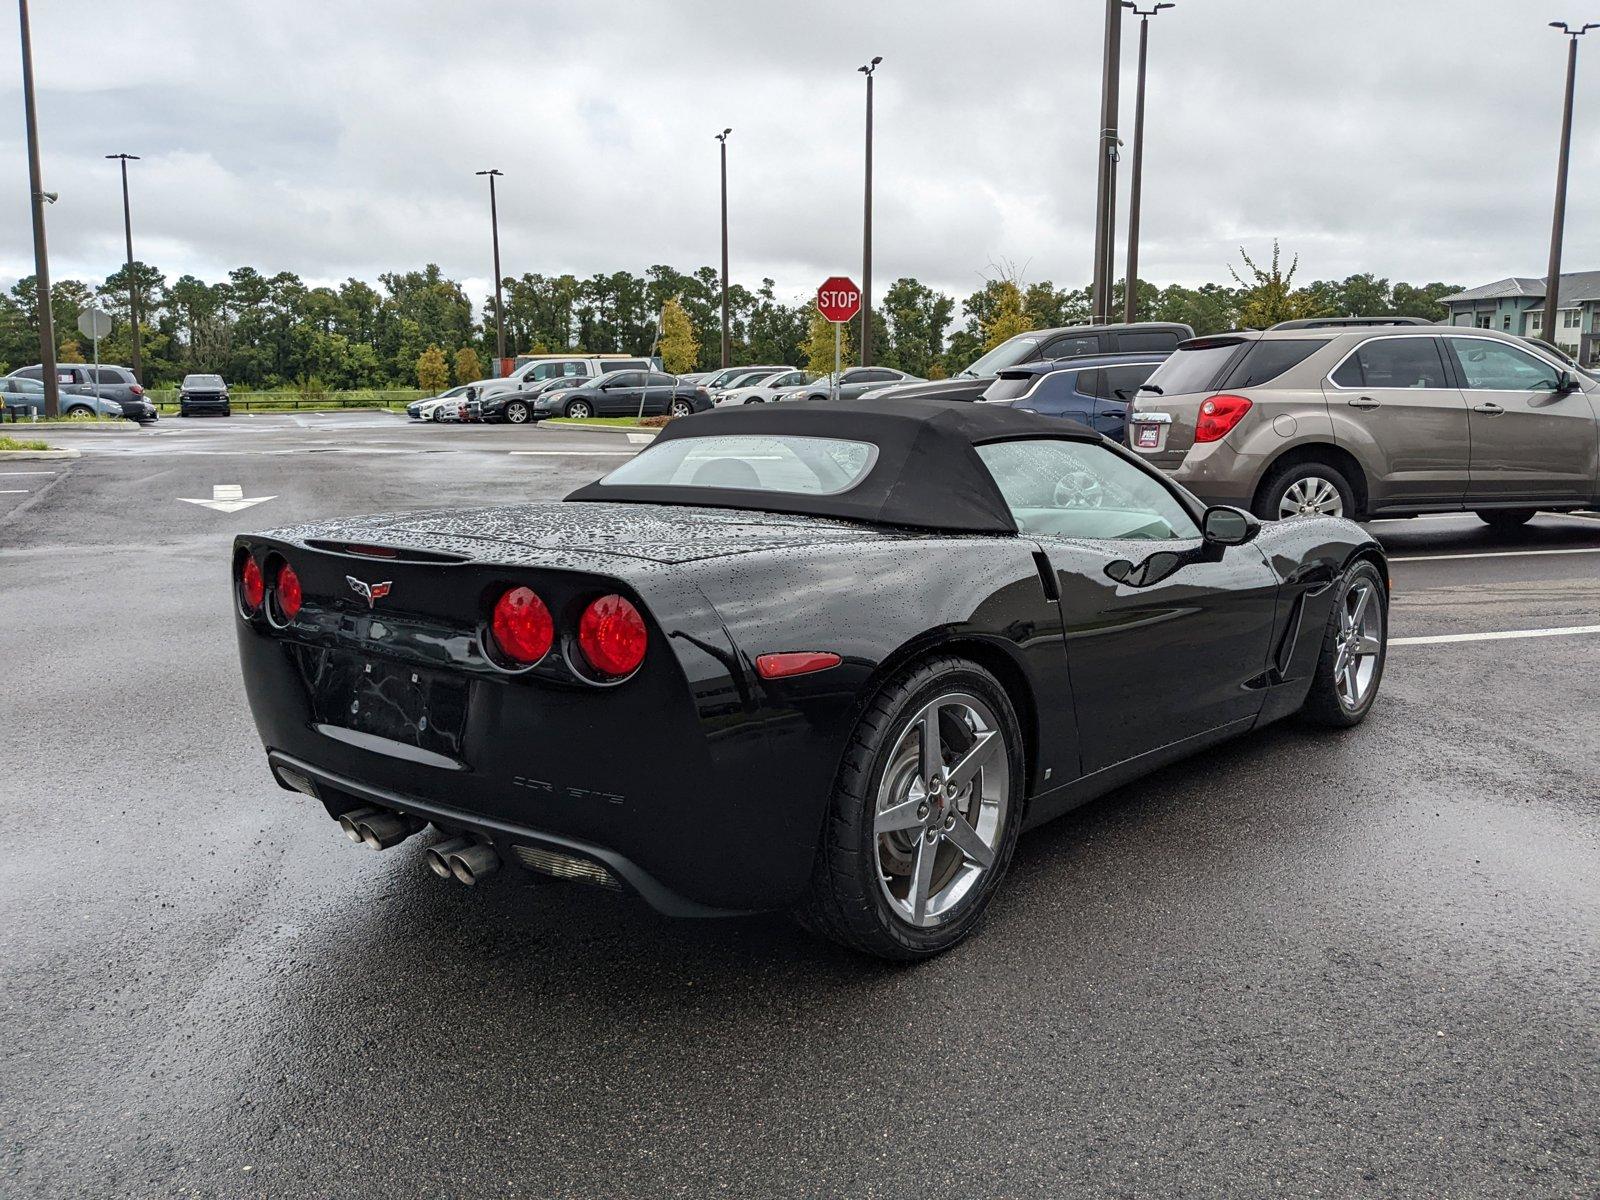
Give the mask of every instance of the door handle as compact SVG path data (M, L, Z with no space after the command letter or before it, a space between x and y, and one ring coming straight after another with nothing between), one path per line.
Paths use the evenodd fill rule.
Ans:
M1503 407L1493 402L1485 402L1485 403L1473 406L1473 411L1479 413L1490 415L1498 415L1506 411Z
M1351 407L1368 410L1380 407L1380 402L1371 397L1361 396L1347 401L1347 404Z

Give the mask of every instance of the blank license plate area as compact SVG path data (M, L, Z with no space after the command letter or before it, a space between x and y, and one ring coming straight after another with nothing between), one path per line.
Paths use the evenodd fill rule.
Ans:
M302 664L318 722L389 739L460 760L461 740L465 722L469 686L466 680L339 651L311 651Z

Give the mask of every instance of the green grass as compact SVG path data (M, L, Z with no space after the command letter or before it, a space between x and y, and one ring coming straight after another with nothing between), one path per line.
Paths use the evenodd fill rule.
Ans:
M0 435L0 452L7 451L46 451L52 448L48 443L40 440L20 440L7 436Z

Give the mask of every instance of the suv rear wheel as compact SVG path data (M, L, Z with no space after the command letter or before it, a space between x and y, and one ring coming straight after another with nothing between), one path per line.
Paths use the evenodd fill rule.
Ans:
M1339 469L1320 461L1292 463L1275 471L1263 486L1254 508L1255 515L1265 520L1276 520L1299 516L1340 516L1354 519L1356 509L1354 490L1346 477Z

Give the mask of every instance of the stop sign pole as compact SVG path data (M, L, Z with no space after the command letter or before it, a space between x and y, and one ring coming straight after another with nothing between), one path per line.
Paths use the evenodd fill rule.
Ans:
M862 306L862 293L852 280L843 276L834 276L824 281L817 293L816 306L819 313L835 327L835 364L830 391L831 398L838 399L839 380L842 368L842 327L860 313Z

